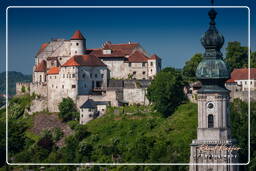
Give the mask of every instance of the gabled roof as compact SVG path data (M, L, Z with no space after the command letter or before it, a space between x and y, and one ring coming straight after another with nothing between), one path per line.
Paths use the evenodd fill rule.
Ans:
M49 69L47 73L48 75L59 74L60 68L58 67L53 67Z
M40 51L43 51L48 45L48 43L43 43L40 48Z
M154 54L148 59L154 60L152 59L156 60L161 58L159 57L155 54Z
M109 102L107 101L95 101L91 99L89 99L81 106L79 107L82 108L96 108L98 104L99 105L109 105Z
M76 30L71 38L71 40L84 40L85 38L84 37L80 31L81 30Z
M234 69L231 74L231 78L230 79L225 82L227 82L232 83L230 82L235 82L235 80L248 80L248 73L249 69L245 68L240 68L242 69ZM255 80L256 80L256 68L250 68L250 79Z
M137 63L143 62L147 62L149 58L144 54L143 53L139 51L136 51L128 57L128 61L131 62L135 62L133 63L139 62Z
M106 66L100 59L92 55L75 55L65 62L62 66Z
M113 57L124 57L131 54L132 52L136 50L136 48L140 47L139 43L135 43L119 44L112 44L112 43L108 41L109 42L104 43L102 48L88 50L87 53L94 55L101 58L108 57L112 58ZM111 54L105 54L104 55L103 50L111 50Z
M42 60L35 68L35 72L46 72L47 68L47 64L45 60Z

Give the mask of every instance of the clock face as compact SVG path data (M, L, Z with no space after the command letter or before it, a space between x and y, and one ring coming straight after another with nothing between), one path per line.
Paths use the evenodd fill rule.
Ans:
M209 110L210 109L213 109L214 108L214 104L211 102L209 102L207 106Z

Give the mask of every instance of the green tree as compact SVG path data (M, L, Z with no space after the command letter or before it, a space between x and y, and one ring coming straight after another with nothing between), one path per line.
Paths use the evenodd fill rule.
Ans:
M86 125L77 125L75 129L75 134L74 135L76 139L80 141L90 135L90 132L88 132Z
M185 98L183 91L184 82L182 77L181 72L173 68L165 68L157 74L155 78L152 82L150 86L148 87L147 96L150 102L152 102L156 110L163 114L163 116L169 116L176 108L176 107L180 105Z
M190 81L194 81L196 80L196 76L195 75L198 64L200 63L203 57L201 53L198 53L193 56L192 57L190 60L186 61L185 66L183 68L183 74L186 79Z
M76 106L72 99L69 97L65 98L64 97L61 103L60 103L58 107L60 112L59 113L60 118L64 119L63 120L63 121L67 121L74 120L78 119L79 115L79 113L77 111Z
M234 68L242 68L247 66L248 62L248 48L244 46L241 46L241 43L237 41L233 41L235 42L228 42L228 45L226 49L226 56L225 61L228 65L230 71L233 71Z
M249 67L254 68L256 68L256 51L251 53L251 58L250 63L251 61L251 66Z
M8 149L11 154L14 154L19 152L23 150L25 145L25 142L26 138L24 132L27 128L25 122L21 121L18 120L18 121L12 119L8 121Z

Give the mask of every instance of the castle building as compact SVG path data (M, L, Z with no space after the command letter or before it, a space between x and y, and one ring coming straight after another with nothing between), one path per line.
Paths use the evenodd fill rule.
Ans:
M231 78L230 79L226 81L226 85L229 86L234 85L235 88L236 86L236 90L247 91L248 91L250 87L251 92L256 90L256 68L249 68L251 69L245 68L241 68L239 69L234 69L231 74ZM249 77L249 69L250 71L250 80Z
M104 113L101 108L108 105L115 106L123 104L139 104L146 105L149 103L146 97L146 89L150 82L161 68L161 58L154 54L149 56L139 43L113 44L109 41L103 44L102 48L90 49L86 49L86 39L78 29L69 40L61 39L52 39L50 42L42 44L35 57L35 64L33 68L32 83L16 83L16 90L17 94L22 93L22 87L26 87L30 94L34 93L45 98L47 106L39 107L34 107L42 110L46 109L51 112L58 112L58 105L64 98L68 97L72 98L80 111L82 124L93 118L88 116L95 116L96 110L100 110L100 116ZM84 108L89 102L95 108L91 109ZM95 113L92 115L91 111Z
M238 166L233 164L238 162L238 148L234 148L235 141L231 138L229 108L230 91L225 86L225 81L230 78L230 74L222 57L222 54L220 50L224 43L224 38L217 30L215 26L215 19L217 12L213 9L211 9L208 14L211 20L209 30L201 37L201 42L205 49L204 57L197 67L196 76L201 82L202 86L198 91L198 118L197 139L193 140L191 146L190 162L191 164L189 170L192 171L238 171Z

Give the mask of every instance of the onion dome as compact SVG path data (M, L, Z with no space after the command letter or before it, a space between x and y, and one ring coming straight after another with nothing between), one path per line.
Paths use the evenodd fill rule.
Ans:
M224 43L224 39L223 35L219 33L215 26L215 21L214 21L217 14L217 12L213 9L211 9L208 14L211 20L210 25L210 26L207 32L205 32L201 39L201 42L205 49L215 49L220 50Z
M213 9L211 9L208 13L209 16L211 20L210 23L209 29L204 34L201 39L201 42L205 49L205 52L203 56L204 56L202 60L199 64L196 71L196 77L201 81L203 86L202 87L199 91L199 93L206 92L227 91L224 85L226 80L230 79L230 74L224 61L223 62L222 54L220 50L222 47L224 43L224 37L218 31L215 26L215 18L217 14L217 12Z

